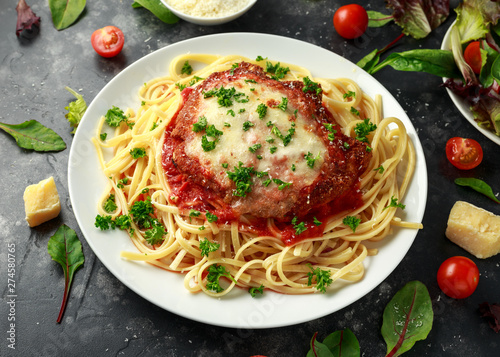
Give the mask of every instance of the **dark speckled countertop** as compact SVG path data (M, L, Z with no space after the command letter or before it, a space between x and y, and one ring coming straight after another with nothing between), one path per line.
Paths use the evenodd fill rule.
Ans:
M350 328L358 337L363 357L384 356L385 344L380 332L383 310L389 300L407 281L420 280L427 286L432 299L435 316L433 328L427 339L416 344L405 356L497 356L500 338L478 313L478 305L484 301L500 303L499 256L483 260L476 259L448 240L444 234L450 209L456 200L464 200L500 215L499 206L475 192L455 185L452 180L462 174L446 161L444 150L447 139L453 136L471 137L480 142L485 152L484 162L469 174L489 182L497 192L500 188L500 147L479 133L455 108L444 89L440 87L441 79L430 75L400 72L387 68L374 75L396 98L412 120L423 146L428 170L429 191L423 225L408 253L393 273L371 292L351 305L337 312L309 322L287 327L255 330L215 327L192 321L157 307L127 288L108 271L90 249L77 224L69 199L67 178L69 149L55 153L37 153L20 149L9 135L0 132L1 187L0 224L0 356L248 356L256 354L271 356L305 356L312 336L317 330L321 338L338 329ZM70 147L73 140L63 109L73 98L63 87L69 86L79 91L89 103L112 78L127 66L151 52L182 40L209 34L229 32L259 32L291 37L323 47L355 62L375 48L381 48L398 36L400 29L394 25L368 30L361 40L347 41L338 36L331 25L334 10L350 1L320 0L260 0L247 14L227 25L204 27L181 21L174 25L164 24L144 9L133 9L129 0L88 1L84 14L76 24L61 32L54 29L46 0L27 0L34 12L42 18L40 32L20 39L15 36L16 1L2 1L0 13L0 122L19 123L34 118L59 133ZM75 229L82 242L86 260L82 269L76 273L63 323L55 323L63 289L62 269L47 254L47 242L62 222ZM442 294L436 282L436 272L441 262L453 255L468 255L477 263L481 276L477 291L467 299L453 300ZM32 229L25 222L22 196L25 187L52 175L56 180L63 210L58 218ZM95 29L112 24L120 27L127 38L122 54L113 59L103 59L96 55L90 45L90 35ZM8 244L15 244L16 252L15 350L8 347L11 308L7 286ZM453 11L446 22L425 40L404 39L397 47L398 51L419 48L438 48L455 15ZM368 9L384 11L384 0L369 1Z

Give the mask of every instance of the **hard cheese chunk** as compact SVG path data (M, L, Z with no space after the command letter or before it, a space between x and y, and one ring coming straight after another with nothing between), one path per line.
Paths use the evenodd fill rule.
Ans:
M26 188L23 196L25 204L26 219L30 227L37 226L45 222L58 216L61 210L58 192L53 177L41 181L37 184L31 185Z
M488 258L500 252L500 217L490 212L463 201L457 201L450 212L446 234L449 239L478 258Z

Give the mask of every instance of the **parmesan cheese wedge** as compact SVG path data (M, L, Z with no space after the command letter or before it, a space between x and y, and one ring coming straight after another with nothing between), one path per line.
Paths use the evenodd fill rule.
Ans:
M45 222L58 216L61 210L58 192L53 177L41 181L37 184L31 185L25 188L24 196L26 219L30 227L37 226Z
M493 256L500 252L500 217L490 212L463 201L457 201L452 208L449 216L447 229L445 234L450 240L478 258L484 259Z

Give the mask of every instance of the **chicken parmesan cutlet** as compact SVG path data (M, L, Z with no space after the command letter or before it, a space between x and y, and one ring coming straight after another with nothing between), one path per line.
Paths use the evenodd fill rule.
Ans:
M243 215L289 221L294 217L302 217L310 212L356 191L360 176L367 168L371 155L365 143L342 134L341 129L322 104L322 91L320 86L306 77L303 81L283 81L269 77L261 67L247 62L241 62L230 70L213 73L196 86L185 88L182 93L182 101L177 113L166 128L162 157L162 162L171 192L171 201L181 209L216 212L217 216L226 220L237 219Z

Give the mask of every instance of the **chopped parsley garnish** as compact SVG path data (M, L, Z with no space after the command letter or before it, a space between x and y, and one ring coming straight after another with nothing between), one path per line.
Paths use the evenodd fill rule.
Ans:
M251 187L253 184L251 175L256 173L254 167L242 167L243 163L240 161L237 166L234 167L234 172L227 171L228 178L233 181L236 185L236 190L232 194L239 197L246 197L247 193L251 192Z
M282 67L279 62L274 65L270 62L268 62L270 61L266 62L266 72L273 74L271 77L276 80L279 80L284 78L286 74L290 71L289 67Z
M303 89L302 89L304 93L311 92L316 93L314 94L318 95L322 93L322 90L319 84L313 81L308 77L304 77L303 80L304 85Z
M268 179L264 181L263 184L265 187L268 187L269 185L272 181L271 179Z
M190 80L189 85L189 86L193 86L196 83L201 80L203 80L203 78L202 77L194 76L194 78Z
M385 170L383 166L384 165L380 165L380 166L374 169L373 171L377 171L378 173L382 174Z
M181 74L184 74L191 75L193 71L193 69L192 67L187 60L186 60L181 70Z
M266 60L267 58L268 57L264 58L262 56L258 55L256 59L257 62L260 61Z
M274 125L271 132L283 141L284 146L287 146L290 142L294 133L295 133L295 123L291 122L291 127L288 131L288 132L286 136L283 135L279 129L275 126Z
M143 148L135 148L130 150L130 154L134 159L138 159L146 156L146 150Z
M238 112L239 113L243 113L247 110L245 108L241 108Z
M115 226L120 229L125 230L129 230L129 233L132 233L133 231L131 227L132 227L132 220L130 216L131 215L119 215L119 216L115 218L114 223Z
M228 167L228 163L223 163L220 165L224 168L227 168Z
M330 123L323 123L324 127L329 131L328 138L331 141L333 141L337 132L337 130L333 129L334 125Z
M104 215L106 216L97 215L95 219L95 224L94 222L95 227L100 229L101 230L107 230L109 229L111 224L112 224L112 218L113 217Z
M122 178L124 179L120 179L117 184L117 187L121 189L124 188L124 185L128 184L129 179L127 178Z
M267 112L267 105L263 103L260 103L257 108L256 111L258 114L259 115L259 119L263 119L265 116Z
M224 127L231 127L231 124L227 122L224 122Z
M202 138L202 148L206 153L215 149L216 143L217 140L209 141L207 137L207 135L203 135Z
M296 216L292 219L292 221L291 222L295 230L295 234L298 235L299 235L308 229L307 228L305 225L305 222L303 222L297 223L298 220Z
M266 138L266 142L271 143L272 143L276 140L271 136L269 136Z
M211 90L203 93L205 99L216 95L218 104L222 107L230 107L233 103L233 98L237 102L241 103L245 103L249 101L248 97L243 93L235 91L237 90L233 87L227 89L221 86L220 88L211 89Z
M101 133L100 136L101 141L105 141L107 137L107 133Z
M151 131L152 131L158 127L159 126L157 122L154 122L150 130Z
M288 100L288 98L284 97L283 96L282 101L278 106L278 108L284 112L287 110Z
M311 152L309 152L303 156L306 160L307 164L308 167L313 168L316 160L320 159L320 152L315 158Z
M291 171L295 172L296 171L296 167L295 164L292 164L291 167Z
M111 213L115 211L117 208L117 206L115 202L115 196L114 194L110 194L103 207L104 209L107 213Z
M145 101L141 101L141 106L143 106L147 103Z
M234 75L234 70L239 67L239 64L237 63L236 63L232 64L232 66L230 72L231 75Z
M227 111L227 115L231 115L231 116L235 117L235 113L234 110L231 109Z
M400 208L404 210L406 206L404 204L398 203L398 198L397 198L393 196L391 197L391 201L389 205L382 210L384 210L390 207Z
M207 238L202 239L204 240L200 240L199 245L201 253L201 256L204 256L208 257L209 255L209 253L214 252L218 250L220 246L220 244L209 241Z
M253 79L244 79L245 83L252 83L256 84L257 82Z
M278 184L278 188L279 190L283 190L283 189L291 186L292 184L293 183L288 183L283 181L279 179L272 179L273 182L277 184Z
M189 217L199 217L201 213L200 211L192 209L190 209L189 213Z
M264 286L262 284L258 287L250 287L248 291L252 297L253 298L255 298L257 295L258 294L262 295L263 293Z
M217 137L223 135L223 132L217 129L216 128L214 125L209 125L211 126L207 126L206 131L206 135L209 137Z
M268 121L266 124L267 128L268 127L274 126L273 125L272 121Z
M213 214L208 211L206 211L205 215L208 222L213 223L211 222L215 222L219 219L218 218L215 214Z
M262 178L262 177L270 175L266 172L262 171L258 172L256 170L255 174L258 178Z
M361 222L361 219L353 216L347 216L343 219L342 223L347 226L351 228L353 232L354 232Z
M253 153L254 153L262 147L262 145L260 144L255 144L248 148L249 151Z
M158 220L154 219L153 218L151 228L145 231L145 235L147 243L154 246L162 242L167 232L166 232L164 227Z
M313 217L313 224L317 226L319 226L323 223L316 218L317 217Z
M319 268L313 269L312 265L308 263L307 265L311 270L312 271L308 273L308 281L307 286L311 286L314 278L316 284L316 288L317 290L323 292L321 293L326 293L326 287L327 287L333 282L331 278L331 273L327 270L323 270Z
M257 155L257 157L256 155L257 159L261 160L263 158L262 155Z
M344 149L347 150L351 147L350 146L348 142L344 142L343 145Z
M236 283L234 279L226 269L223 265L212 264L208 269L207 282L206 288L211 291L214 291L218 293L223 291L224 289L220 286L219 281L220 277L225 277L231 280Z
M245 121L243 124L243 129L244 131L248 131L251 127L255 126L255 124L249 121Z
M186 84L175 83L175 86L182 92L187 86Z
M360 114L359 110L355 109L357 108L351 107L350 110L351 113L356 115L359 116Z
M108 110L105 116L105 121L109 126L114 127L118 127L123 121L127 122L127 117L125 116L123 111L119 108L115 106L112 106L112 108Z
M354 98L356 93L352 91L348 91L348 92L343 94L343 99L347 99Z
M207 125L207 120L205 116L200 116L197 122L193 124L193 126L192 131L196 132L200 132L206 129Z
M143 201L138 201L134 202L134 203L130 209L130 213L132 216L134 221L138 225L143 228L151 228L153 224L154 218L150 215L154 213L154 209L149 196Z
M361 123L359 123L355 126L354 131L357 134L356 139L362 142L368 142L367 135L368 135L373 131L377 129L377 128L376 124L371 123L369 118L367 118Z
M204 230L205 230L205 226L201 226L197 229L201 231Z

